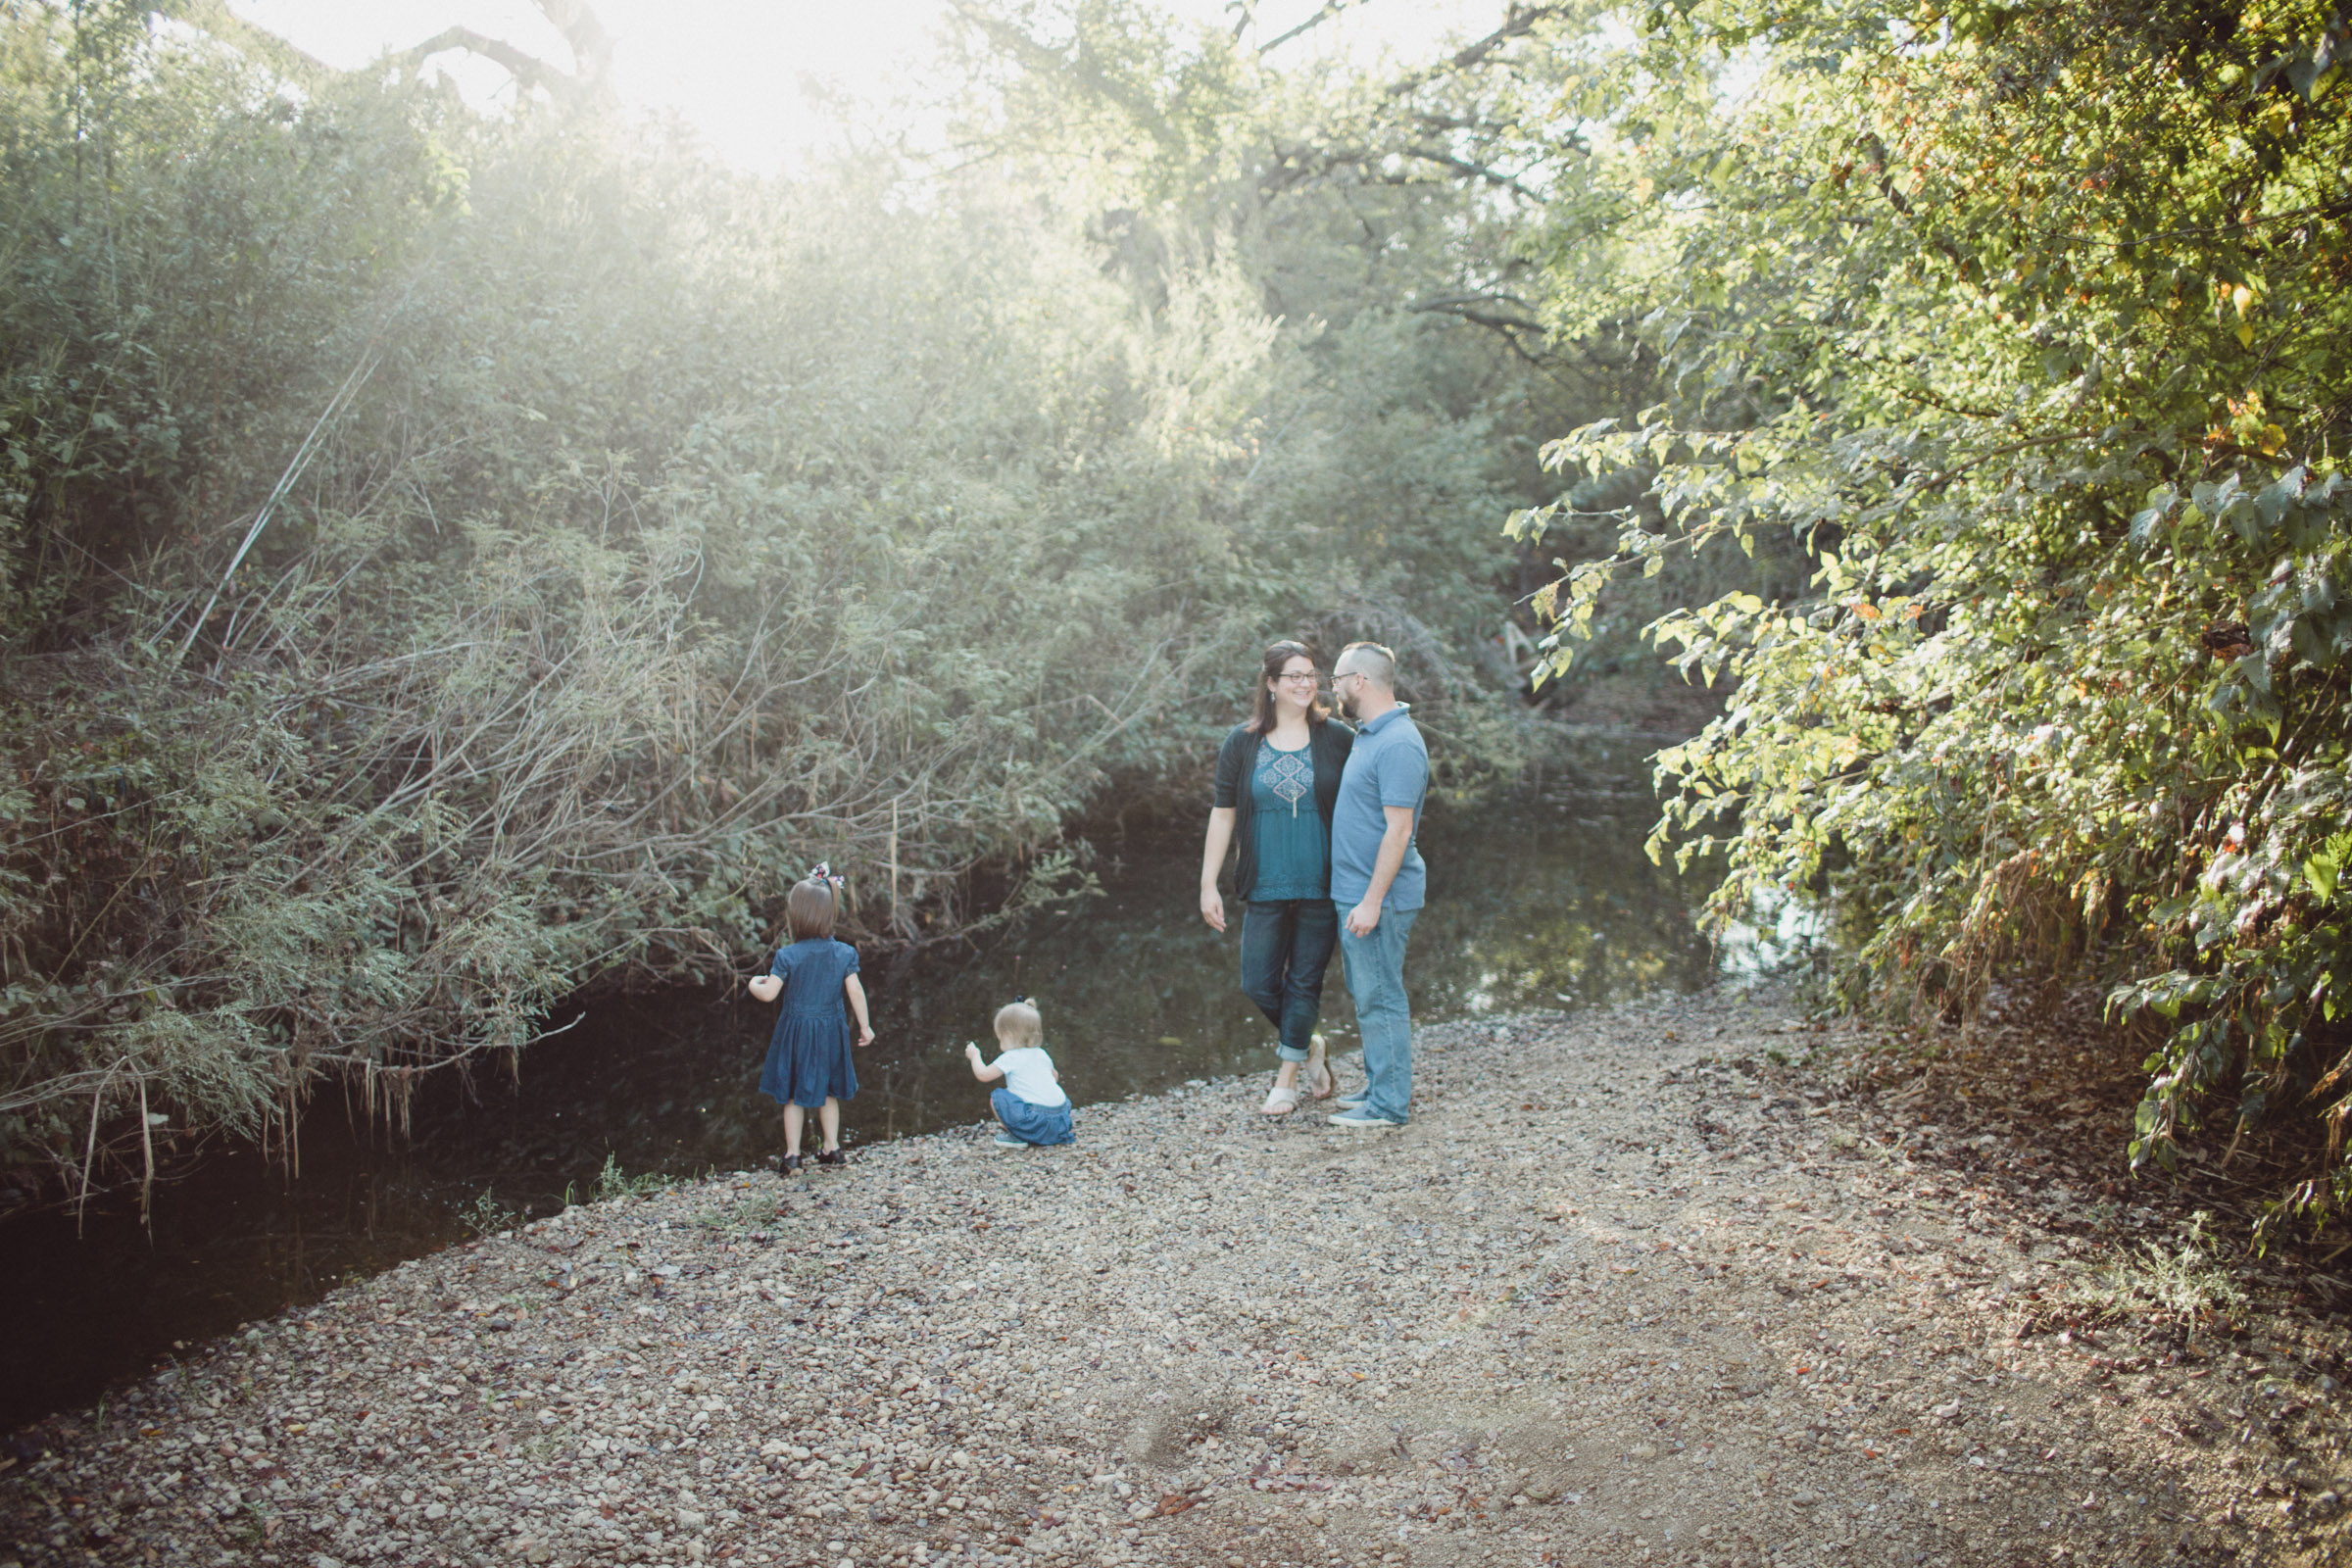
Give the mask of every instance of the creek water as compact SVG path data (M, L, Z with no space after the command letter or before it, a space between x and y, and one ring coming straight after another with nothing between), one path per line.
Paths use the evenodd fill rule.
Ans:
M0 1228L10 1286L0 1301L0 1432L99 1396L110 1381L144 1372L182 1348L523 1214L552 1212L570 1195L592 1196L608 1165L629 1176L760 1168L782 1148L776 1108L754 1088L774 1013L733 987L604 1000L572 1012L577 1024L524 1053L518 1071L418 1094L405 1138L349 1109L333 1089L316 1096L301 1127L299 1177L250 1149L223 1148L157 1194L151 1232L119 1200L72 1214L22 1216ZM1062 1079L1080 1105L1272 1065L1271 1028L1236 989L1238 917L1220 937L1196 914L1199 839L1189 831L1146 841L1098 843L1102 895L1033 915L975 944L866 974L878 1041L858 1059L861 1093L845 1108L845 1144L986 1120L987 1101L959 1054L1016 991L1036 998ZM1782 963L1809 939L1799 918L1709 943L1693 926L1712 872L1654 867L1641 850L1654 811L1643 742L1588 740L1529 784L1466 807L1433 803L1423 824L1430 900L1413 932L1406 973L1417 1019L1592 1006ZM1324 994L1323 1027L1335 1054L1354 1047L1353 1019L1335 956Z

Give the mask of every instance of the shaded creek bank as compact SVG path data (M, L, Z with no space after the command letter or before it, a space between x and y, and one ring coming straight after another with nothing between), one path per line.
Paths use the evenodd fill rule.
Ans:
M2127 1302L2090 1332L2076 1292L2193 1225L2137 1204L2096 1223L2048 1176L2080 1161L2086 1181L2120 1168L2121 1102L2065 1137L2001 1095L1949 1095L1859 1030L1832 1036L1846 1067L1808 1072L1804 1030L1773 987L1729 986L1589 1012L1437 1024L1422 1035L1412 1125L1372 1135L1252 1113L1254 1074L1080 1109L1075 1148L1002 1152L975 1126L881 1143L846 1172L734 1175L568 1210L337 1291L42 1427L34 1455L0 1472L0 1564L436 1568L500 1563L1246 1568L1942 1568L2340 1560L2344 1419L2320 1367L2341 1365L2342 1330L2253 1308L2173 1323Z
M0 1431L95 1395L109 1380L143 1370L177 1342L193 1344L521 1215L546 1214L594 1192L608 1160L630 1176L760 1168L780 1144L773 1106L753 1088L772 1013L729 990L611 999L522 1057L519 1082L478 1074L470 1100L450 1083L420 1095L405 1141L353 1117L333 1087L316 1096L302 1128L299 1180L248 1149L225 1151L159 1195L152 1244L123 1205L94 1208L79 1242L70 1215L19 1218L0 1230L13 1286L0 1312ZM1057 1062L1082 1105L1271 1064L1269 1028L1235 989L1235 939L1208 932L1194 912L1198 840L1102 845L1104 897L1035 917L974 949L931 955L894 976L880 963L869 976L879 1042L858 1062L863 1091L846 1111L850 1141L863 1144L973 1121L987 1111L957 1053L1015 989L1039 996ZM1601 1004L1661 990L1679 991L1778 958L1787 935L1743 933L1720 953L1693 931L1690 911L1709 882L1651 866L1640 847L1653 812L1643 743L1592 741L1535 785L1469 808L1433 807L1425 836L1433 902L1415 930L1410 969L1418 1014L1431 1020ZM1353 1046L1351 1013L1334 961L1324 1014L1336 1051Z

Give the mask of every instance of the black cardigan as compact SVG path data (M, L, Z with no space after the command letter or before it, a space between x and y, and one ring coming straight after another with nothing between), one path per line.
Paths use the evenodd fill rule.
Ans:
M1256 880L1253 836L1254 812L1246 800L1262 737L1245 725L1236 726L1221 745L1216 767L1213 807L1235 808L1236 897L1246 902ZM1310 723L1310 748L1314 798L1327 841L1344 766L1352 747L1355 732L1336 719Z

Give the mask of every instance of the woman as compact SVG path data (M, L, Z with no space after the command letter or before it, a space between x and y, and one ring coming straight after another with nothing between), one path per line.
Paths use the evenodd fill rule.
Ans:
M1307 1092L1324 1099L1334 1090L1316 1024L1323 977L1337 939L1337 914L1329 897L1330 820L1353 736L1321 700L1313 657L1303 644L1286 639L1266 648L1252 716L1230 733L1220 749L1201 869L1200 911L1205 923L1221 933L1228 927L1217 880L1229 848L1236 848L1236 896L1244 902L1241 988L1278 1029L1278 1071L1262 1111L1267 1116L1287 1115L1299 1104L1299 1066L1307 1063Z

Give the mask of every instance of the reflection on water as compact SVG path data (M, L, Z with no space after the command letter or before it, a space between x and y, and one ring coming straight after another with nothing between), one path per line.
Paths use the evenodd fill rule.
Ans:
M772 1012L736 991L615 1000L526 1055L520 1078L420 1100L405 1146L348 1120L330 1091L306 1119L298 1183L247 1152L228 1153L160 1195L152 1246L127 1214L94 1212L78 1245L69 1217L16 1221L1 1235L15 1287L0 1314L0 1429L95 1393L109 1378L143 1369L178 1340L194 1342L467 1235L461 1213L484 1198L493 1208L543 1212L592 1188L609 1155L629 1173L756 1167L782 1147L774 1106L754 1089ZM1037 998L1062 1078L1080 1104L1272 1064L1272 1031L1235 988L1238 935L1209 932L1196 914L1197 840L1105 853L1104 897L1037 917L984 946L866 974L878 1042L858 1060L862 1090L844 1115L851 1143L985 1119L988 1105L959 1054L1016 990ZM1423 829L1431 900L1414 930L1407 969L1417 1018L1597 1005L1654 991L1695 988L1726 968L1770 967L1802 930L1745 931L1720 953L1695 934L1690 915L1708 881L1651 865L1640 849L1653 811L1642 747L1597 748L1518 795L1467 808L1431 808ZM1353 1048L1352 1018L1336 956L1325 989L1325 1031L1337 1052Z

